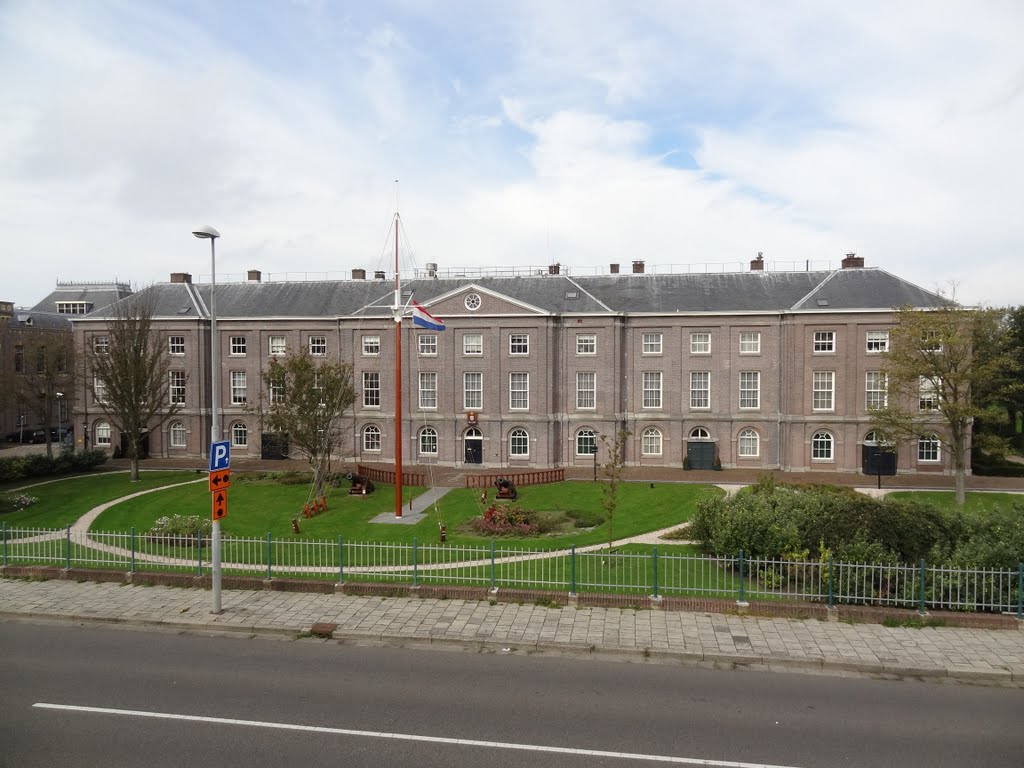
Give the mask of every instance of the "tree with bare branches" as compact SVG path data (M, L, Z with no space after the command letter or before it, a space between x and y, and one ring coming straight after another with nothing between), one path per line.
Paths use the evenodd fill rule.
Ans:
M18 333L15 351L14 374L12 380L13 396L16 402L35 417L34 422L44 427L47 454L52 456L52 435L55 427L59 426L61 405L64 400L64 408L69 408L66 399L74 389L74 342L70 327L62 328L35 328L22 330Z

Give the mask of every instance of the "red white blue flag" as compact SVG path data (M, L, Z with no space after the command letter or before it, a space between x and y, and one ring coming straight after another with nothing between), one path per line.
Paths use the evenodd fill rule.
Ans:
M417 302L414 299L411 303L412 307L412 317L414 325L419 327L437 331L441 331L445 330L445 324L442 320L433 316L428 312Z

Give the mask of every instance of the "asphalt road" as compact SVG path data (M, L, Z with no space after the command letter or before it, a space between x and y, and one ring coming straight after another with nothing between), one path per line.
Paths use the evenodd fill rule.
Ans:
M1024 761L1024 690L707 669L671 665L341 645L335 642L179 634L101 626L0 621L0 764L14 766L247 766L517 766L676 765L881 766L1021 766Z

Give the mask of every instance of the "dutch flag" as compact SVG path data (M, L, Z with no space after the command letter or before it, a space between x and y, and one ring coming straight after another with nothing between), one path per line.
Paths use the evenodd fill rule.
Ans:
M445 325L442 320L433 316L428 312L417 302L414 299L411 303L412 307L412 318L415 326L437 331L441 331L445 330Z

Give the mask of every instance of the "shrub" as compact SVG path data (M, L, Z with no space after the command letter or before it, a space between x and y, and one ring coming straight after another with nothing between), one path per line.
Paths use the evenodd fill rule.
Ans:
M212 520L208 517L194 515L184 516L175 514L169 517L165 516L158 518L150 530L145 535L148 540L173 546L195 546L198 542L201 534L203 539L207 539L212 533Z
M33 504L39 501L39 499L24 493L5 493L0 498L0 514L20 511L29 507Z
M492 536L532 536L541 531L537 513L531 510L526 510L519 506L503 505L498 505L482 517L473 519L471 523L473 530L480 534Z
M89 471L106 462L108 458L107 452L100 450L74 452L64 451L52 456L41 453L0 459L0 480L9 482L48 476Z

